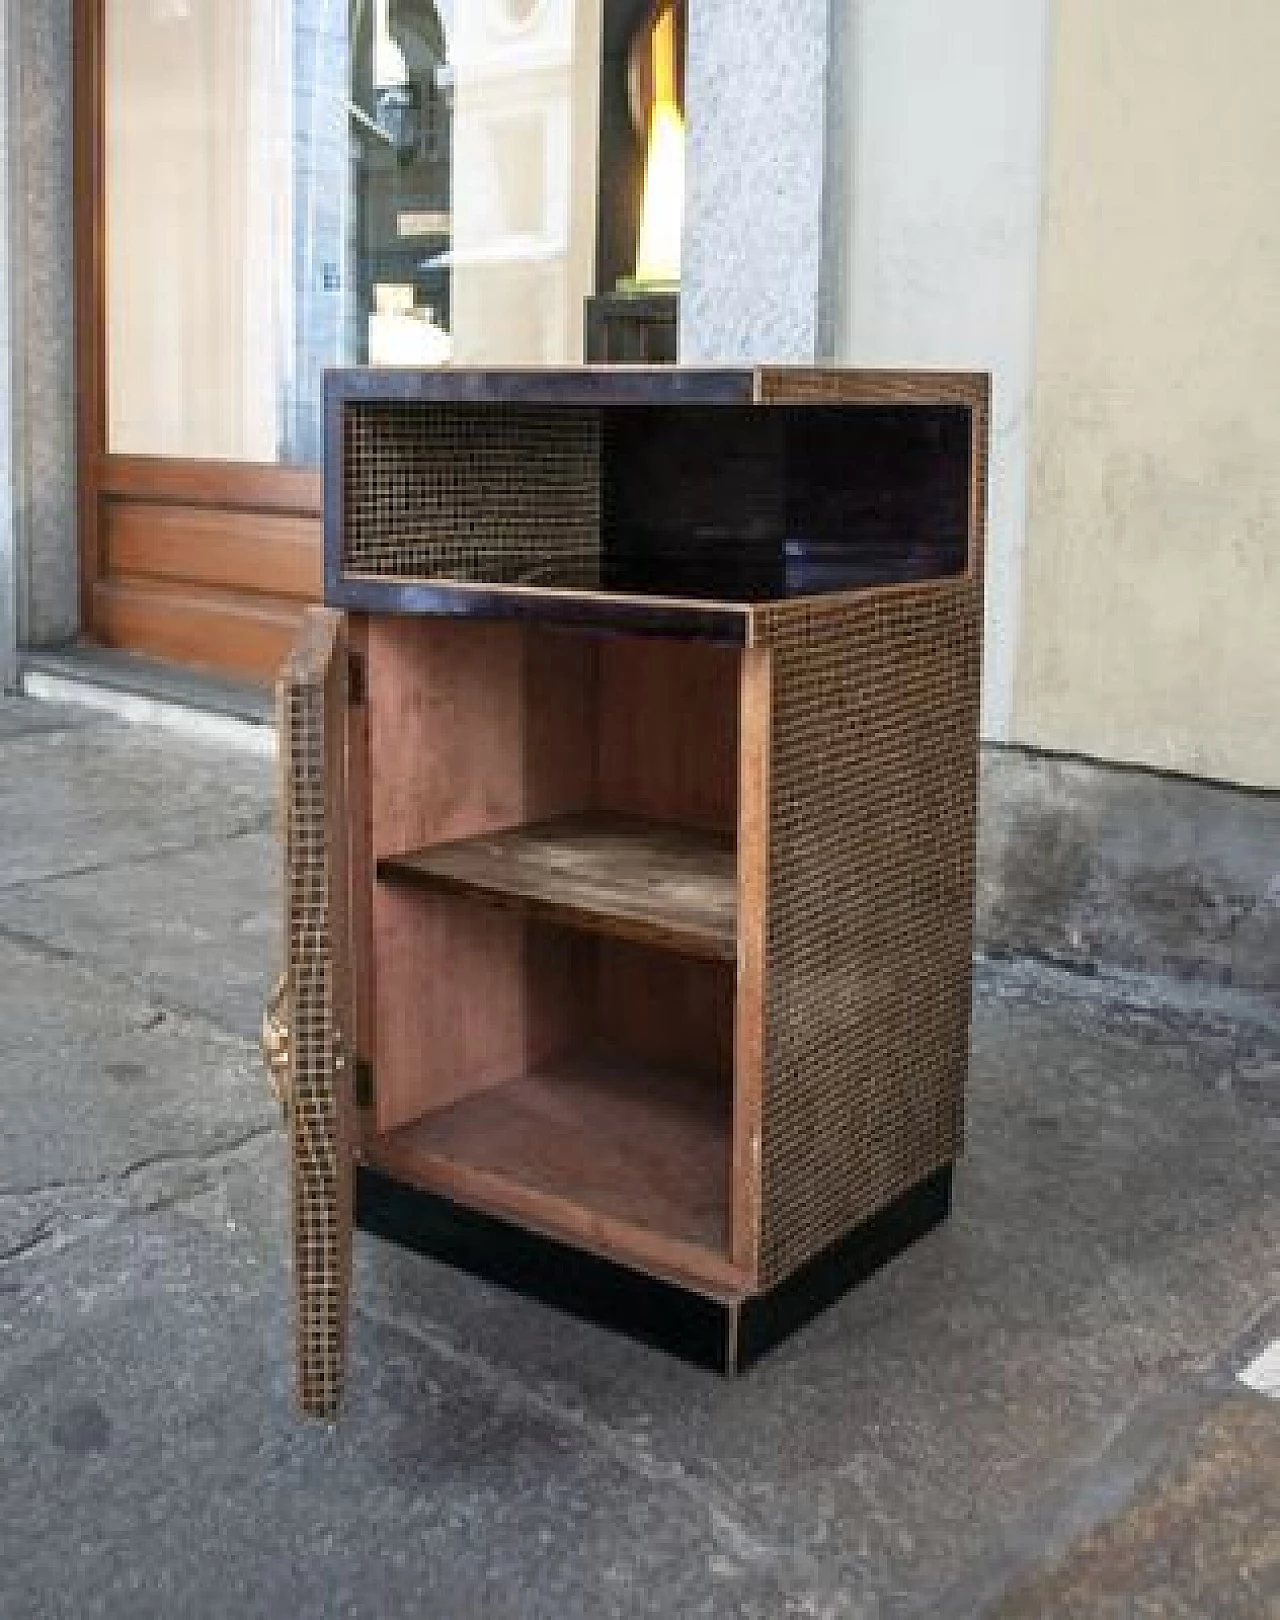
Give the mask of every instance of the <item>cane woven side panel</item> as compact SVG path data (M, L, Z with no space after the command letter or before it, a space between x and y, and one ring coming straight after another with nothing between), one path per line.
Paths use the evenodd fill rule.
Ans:
M343 935L345 870L336 841L344 828L340 681L345 677L338 616L316 609L311 613L278 687L285 821L291 1172L297 1348L297 1393L302 1409L317 1416L332 1416L340 1403L344 1370L352 1245L352 1172L350 1139L341 1086L345 1079L340 1012L345 992L344 952L334 948Z
M343 513L343 566L356 573L508 584L592 587L600 578L600 417L594 410L506 405L480 407L349 403L344 413Z
M981 585L971 579L951 585L820 599L761 610L756 638L771 650L772 684L763 1120L761 1281L770 1286L956 1156L960 1149L970 1010Z

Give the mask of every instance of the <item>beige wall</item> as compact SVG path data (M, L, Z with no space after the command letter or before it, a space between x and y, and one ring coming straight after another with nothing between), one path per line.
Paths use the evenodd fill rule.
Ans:
M1014 735L1027 743L1273 787L1280 786L1280 9L1276 0L1058 0L1054 28L1025 588L1015 691Z
M847 58L834 92L839 101L829 158L828 199L847 222L837 305L836 356L841 362L869 366L974 368L992 373L992 440L986 582L983 736L1008 741L1021 610L1035 313L1037 239L1042 191L1044 107L1049 0L843 0L838 12L848 27Z

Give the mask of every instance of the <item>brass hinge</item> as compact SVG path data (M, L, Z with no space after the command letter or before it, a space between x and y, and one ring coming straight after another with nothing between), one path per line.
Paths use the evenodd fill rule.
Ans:
M355 1098L357 1108L363 1111L373 1109L375 1102L375 1086L373 1065L365 1060L358 1060L355 1065L354 1076Z
M348 672L347 693L348 703L352 706L362 706L367 700L367 684L365 662L361 656L349 651L347 665Z

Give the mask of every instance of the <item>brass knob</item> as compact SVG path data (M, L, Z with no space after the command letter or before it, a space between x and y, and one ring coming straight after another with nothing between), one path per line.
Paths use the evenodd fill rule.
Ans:
M288 1019L288 974L281 974L267 1000L263 1014L260 1039L261 1052L271 1089L281 1109L283 1120L288 1123L291 1103L289 1081L291 1031Z

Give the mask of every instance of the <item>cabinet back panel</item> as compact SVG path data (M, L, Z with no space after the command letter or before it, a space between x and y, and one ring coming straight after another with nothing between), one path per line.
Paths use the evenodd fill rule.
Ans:
M734 997L734 970L731 964L692 960L602 938L598 943L594 1034L603 1043L622 1050L650 1066L706 1076L709 1085L724 1087L727 1113L733 1061Z
M374 618L368 625L368 680L371 832L375 858L587 808L594 777L592 647L584 638L499 625ZM387 1130L468 1093L502 1083L556 1052L574 995L570 941L531 950L523 921L470 902L376 884L373 902L372 961L378 1129Z
M739 680L742 656L738 649L698 643L631 637L606 637L599 641L598 748L597 808L610 813L642 817L734 834L737 822Z
M594 721L593 643L587 638L509 625L406 618L373 618L369 628L369 690L374 854L377 859L444 841L583 810L589 805L595 768L592 747Z
M540 941L535 952L528 949L526 925L518 917L451 896L426 895L391 885L379 885L375 895L374 926L377 967L377 1128L384 1131L419 1118L426 1111L503 1082L558 1054L571 1042L565 1028L575 1000L571 940Z

